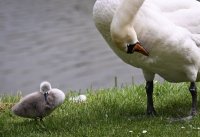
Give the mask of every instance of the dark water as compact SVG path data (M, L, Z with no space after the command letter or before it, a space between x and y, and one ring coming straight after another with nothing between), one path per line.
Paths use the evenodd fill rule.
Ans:
M117 76L119 85L131 83L133 75L136 83L143 83L144 81L141 71L122 62L111 50L97 31L93 23L92 16L92 8L95 0L0 0L0 93L15 93L20 90L24 94L37 90L39 90L39 84L44 80L50 81L53 87L57 87L66 92L68 90L77 90L82 89L82 91L92 86L94 89L101 88L110 87L114 85L114 77Z

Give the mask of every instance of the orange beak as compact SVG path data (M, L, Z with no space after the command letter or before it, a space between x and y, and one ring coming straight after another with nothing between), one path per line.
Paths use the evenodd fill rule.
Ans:
M128 46L128 50L127 53L132 53L137 52L142 54L146 56L149 56L149 52L138 42L135 44L131 44Z
M142 46L139 42L138 43L137 42L133 48L133 52L134 51L138 52L146 56L149 56L149 52L143 47Z

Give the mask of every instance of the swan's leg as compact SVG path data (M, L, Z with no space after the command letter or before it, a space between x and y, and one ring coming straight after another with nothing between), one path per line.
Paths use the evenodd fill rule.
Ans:
M147 113L146 111L147 115L154 115L152 116L156 115L156 112L154 108L153 101L153 81L147 81L146 83L146 87L147 101Z
M189 89L190 92L192 96L192 102L191 115L193 116L197 114L197 89L195 83L196 82L191 82Z

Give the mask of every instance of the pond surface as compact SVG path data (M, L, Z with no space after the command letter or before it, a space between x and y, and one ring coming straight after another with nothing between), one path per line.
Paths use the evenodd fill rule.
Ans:
M92 87L93 89L112 87L114 84L114 77L118 77L118 85L125 84L130 84L132 81L132 76L134 76L134 83L143 83L144 81L141 71L126 64L119 59L111 50L95 28L92 18L92 8L95 0L0 0L0 93L15 93L20 90L23 94L26 94L39 89L39 85L42 81L47 80L51 82L52 87L56 87L64 91L75 90L81 90L83 92L88 88Z

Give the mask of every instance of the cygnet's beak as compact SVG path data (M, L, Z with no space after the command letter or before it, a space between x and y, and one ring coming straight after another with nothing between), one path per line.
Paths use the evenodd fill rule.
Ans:
M135 52L138 52L146 56L149 56L149 52L138 42L134 44L130 44L126 47L128 48L127 51L128 54L131 54Z

